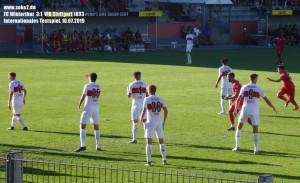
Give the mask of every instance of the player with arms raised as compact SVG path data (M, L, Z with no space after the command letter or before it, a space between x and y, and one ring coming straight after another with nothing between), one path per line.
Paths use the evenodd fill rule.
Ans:
M147 142L146 147L146 152L147 162L144 166L150 166L151 164L152 147L153 137L154 132L155 132L159 142L160 150L162 157L162 162L165 166L166 164L166 147L164 143L164 129L166 120L168 115L168 111L166 105L164 101L161 97L155 95L156 93L156 86L154 85L149 85L148 88L148 92L149 96L144 99L143 106L143 110L141 115L140 118L141 125L144 125L146 142ZM147 112L147 121L148 122L144 123L143 119ZM163 108L164 114L163 120L162 121L161 115L161 111Z
M135 144L137 143L138 125L138 120L140 116L142 111L143 103L145 97L148 96L147 91L147 85L141 79L141 72L137 71L138 72L134 72L135 81L134 81L130 83L128 88L127 89L127 94L128 98L132 97L131 117L132 122L133 120L132 129L132 140L133 141L127 142L131 144ZM143 119L143 121L146 121L146 119Z
M21 110L24 103L25 105L25 99L27 92L22 82L18 80L16 80L16 74L15 72L11 72L8 74L8 78L10 82L9 87L9 91L8 108L10 109L12 108L13 110L13 114L11 123L11 127L7 129L10 130L15 130L14 126L17 121L19 121L23 127L24 132L25 131L28 131L28 129L21 115ZM12 106L11 105L12 102Z
M220 114L226 114L226 109L225 96L231 96L232 94L231 83L228 81L227 74L233 72L233 69L227 65L229 61L227 58L222 58L221 61L222 65L219 69L219 76L216 83L215 87L218 88L218 84L220 81L222 82L221 87L221 112L217 113Z
M96 149L97 151L101 151L100 144L100 136L99 123L100 119L99 114L98 100L101 92L101 88L100 84L96 83L97 78L97 74L96 73L92 73L88 75L85 76L88 77L90 83L85 85L83 91L82 95L79 102L78 109L80 111L81 106L84 100L85 102L84 109L81 115L80 124L80 139L81 145L77 150L76 148L75 152L85 151L86 149L86 125L89 121L93 124L94 128L94 134L96 142Z
M247 121L249 117L250 118L252 123L254 140L254 154L257 155L258 153L258 140L259 142L258 136L259 114L259 100L261 96L265 101L272 109L274 111L277 113L276 109L267 97L263 90L257 85L256 86L258 75L256 74L251 74L250 77L250 83L247 85L243 86L240 92L239 96L237 100L237 104L234 111L234 115L236 116L238 112L238 108L243 98L243 103L240 115L238 119L238 128L236 132L235 138L236 144L232 151L239 151L239 148L241 136L241 132L243 125L243 123Z

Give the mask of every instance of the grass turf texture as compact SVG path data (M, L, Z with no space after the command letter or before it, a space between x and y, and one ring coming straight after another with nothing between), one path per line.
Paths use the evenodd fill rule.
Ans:
M157 94L165 99L169 112L169 117L166 124L165 135L165 140L167 148L167 158L170 165L162 166L158 145L154 143L152 158L154 169L169 172L195 173L207 175L220 175L227 177L253 178L265 173L273 174L279 180L290 182L296 182L300 180L299 111L293 111L291 103L287 108L283 107L284 103L275 96L282 84L267 81L266 77L277 78L275 49L242 49L233 50L192 51L192 57L193 63L190 67L185 65L186 60L184 52L163 51L140 53L83 53L37 54L27 53L20 55L5 53L1 55L0 84L2 88L0 94L1 127L0 154L4 156L7 152L15 150L23 150L26 159L44 159L48 161L66 162L125 167L133 169L144 169L145 157L145 143L143 138L143 130L139 127L139 137L137 146L125 143L131 139L131 129L130 112L131 100L126 97L126 88L133 79L132 73L137 70L142 71L142 79L149 84L156 84L158 88ZM260 156L253 155L253 137L250 126L246 124L243 130L241 142L241 151L237 153L230 151L234 146L234 132L227 132L226 129L229 125L228 115L216 115L220 111L219 100L220 88L214 88L221 57L228 57L237 79L243 84L248 83L248 76L252 73L259 74L258 84L262 87L278 111L277 115L261 100L260 114L259 141ZM72 151L80 145L79 138L79 123L80 113L76 110L83 87L87 82L83 75L92 72L98 73L98 81L102 86L100 101L101 131L101 146L104 151L96 153L92 125L87 126L87 151L78 153ZM8 86L7 73L11 71L15 71L18 77L24 84L28 92L27 100L22 112L25 121L29 128L29 132L22 131L18 122L15 131L6 130L10 125L11 113L7 108ZM299 69L299 48L286 48L284 52L285 64L292 75L296 88L296 99L299 103L299 82L300 78Z

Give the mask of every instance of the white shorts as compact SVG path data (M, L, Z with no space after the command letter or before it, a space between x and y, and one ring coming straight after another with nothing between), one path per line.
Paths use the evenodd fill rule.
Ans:
M231 88L221 88L221 96L230 96L228 95L232 96L233 94L233 92Z
M84 110L81 115L80 124L87 124L89 122L92 124L99 124L100 119L99 115L99 111L98 107L85 107Z
M163 138L164 136L163 127L162 122L148 122L144 123L144 125L145 133L144 138L153 138L154 132L156 133L156 137L159 138Z
M238 119L239 124L240 123L244 123L248 121L248 118L252 119L251 120L252 125L254 126L258 126L259 124L259 115L251 115L241 114Z
M193 47L193 45L192 44L188 44L187 46L186 44L186 52L191 52Z
M140 116L142 112L142 108L143 110L142 106L140 107L133 107L131 110L131 120L136 120L140 119ZM144 119L146 119L146 113L144 116Z
M12 109L13 107L13 114L21 114L22 106L24 105L20 104L13 104Z

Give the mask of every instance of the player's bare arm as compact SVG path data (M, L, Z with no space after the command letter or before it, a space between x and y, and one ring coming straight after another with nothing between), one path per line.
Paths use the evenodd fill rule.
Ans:
M8 108L11 109L11 104L13 93L14 92L10 92L8 102Z
M235 106L234 113L235 118L236 117L238 112L237 113L238 109L238 106L240 106L240 103L242 96L239 96L237 100L237 105Z
M79 111L82 104L85 99L86 95L84 94L83 94L80 99L78 107L78 109Z
M146 110L147 109L143 108L140 118L140 124L142 127L145 121L144 120L143 121L144 117Z
M163 129L165 129L164 126L165 128L165 123L167 119L168 113L168 111L166 107L163 107L164 113L163 127Z
M238 98L239 93L236 93L236 94L232 96L228 95L230 96L225 96L224 99L226 100L231 99Z
M271 102L267 97L262 98L266 101L265 102L272 108L273 112L274 110L277 114L277 110L276 109Z
M268 77L267 78L268 80L274 82L280 82L282 80L279 79L275 80Z
M222 76L220 75L216 83L215 88L218 88L218 84L220 81Z
M24 93L23 100L23 104L25 104L25 100L27 93L27 91L24 87L23 91Z

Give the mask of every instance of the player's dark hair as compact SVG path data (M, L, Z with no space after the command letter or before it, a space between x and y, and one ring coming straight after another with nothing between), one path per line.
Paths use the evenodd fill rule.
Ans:
M97 74L96 73L92 73L88 76L90 76L92 82L95 82L97 79Z
M283 70L286 68L282 65L278 65L277 68Z
M251 74L250 77L251 80L255 79L259 76L256 74Z
M10 72L9 75L10 77L15 78L16 78L16 73L14 72Z
M233 72L231 72L229 73L228 74L229 77L233 77L234 79L235 75Z
M157 89L155 85L148 85L148 89L151 94L155 94Z
M135 72L134 73L134 77L136 78L141 76L141 72L137 71Z
M222 58L221 61L221 63L226 64L230 61L226 58Z

